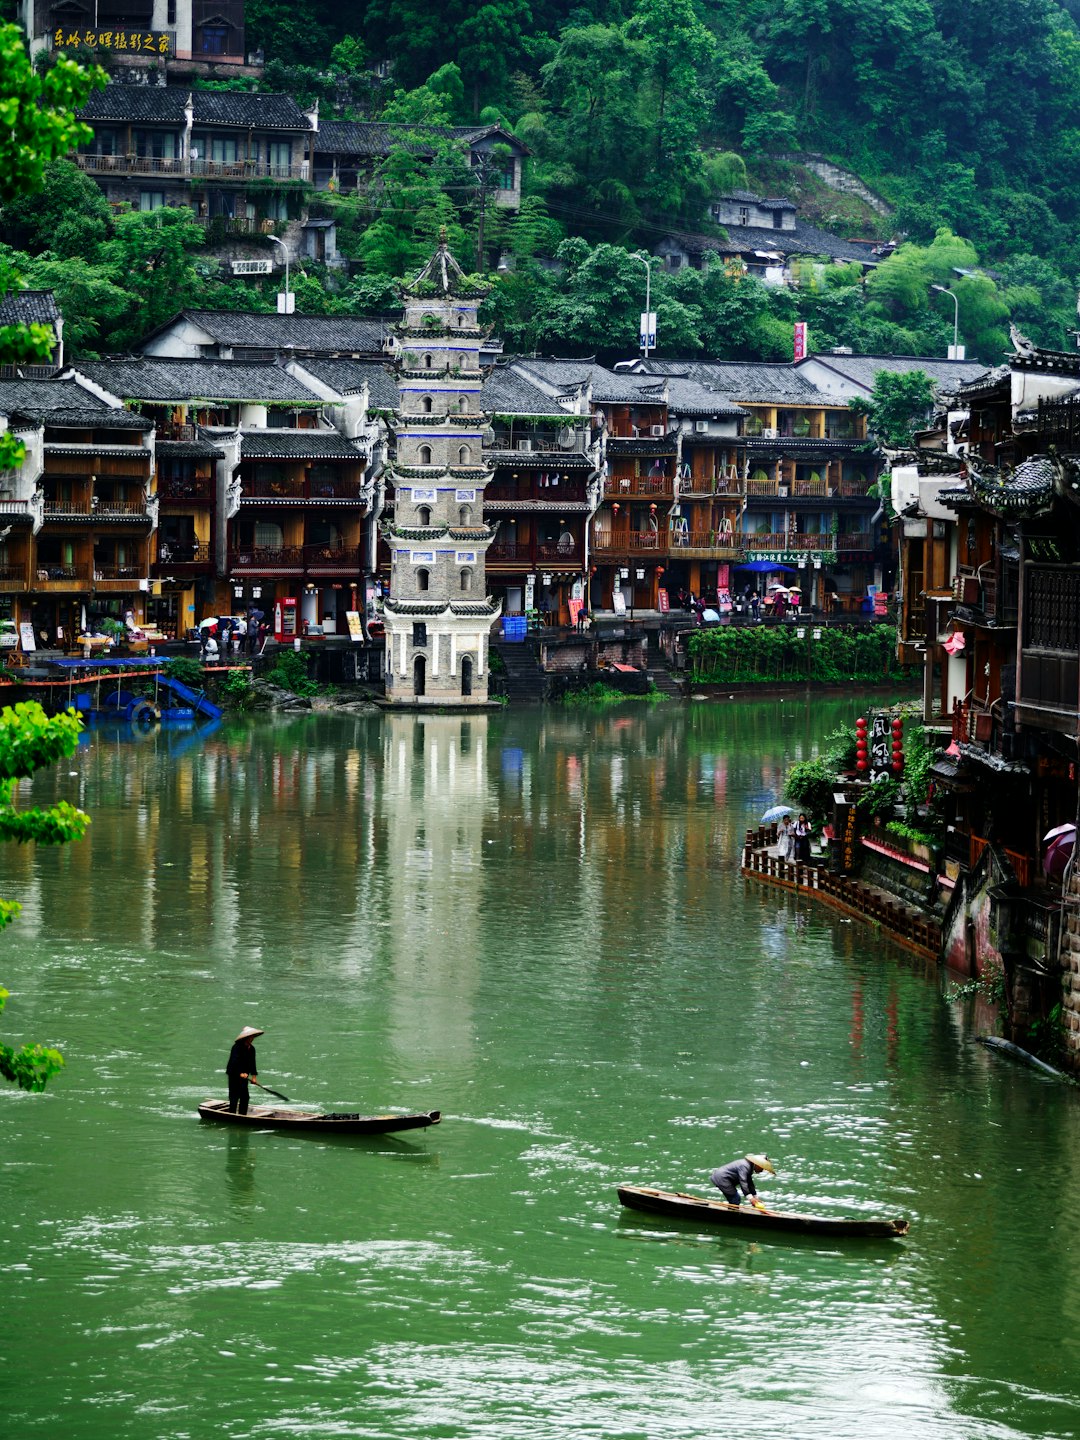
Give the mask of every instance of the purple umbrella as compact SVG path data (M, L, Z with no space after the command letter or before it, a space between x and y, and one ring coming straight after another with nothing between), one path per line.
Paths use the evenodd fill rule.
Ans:
M1043 868L1046 875L1051 878L1061 878L1073 856L1076 838L1075 826L1061 827L1061 833L1056 834L1047 846L1043 858Z

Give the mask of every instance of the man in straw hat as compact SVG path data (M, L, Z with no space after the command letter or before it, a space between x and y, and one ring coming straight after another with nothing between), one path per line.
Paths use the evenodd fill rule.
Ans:
M249 1080L257 1082L256 1054L253 1043L254 1038L263 1034L263 1030L248 1026L243 1028L232 1046L226 1068L229 1090L229 1111L247 1115L249 1106Z
M711 1176L712 1183L717 1186L729 1204L739 1206L744 1195L755 1208L764 1211L765 1207L758 1197L753 1176L765 1172L775 1176L777 1172L767 1155L749 1154L713 1171Z

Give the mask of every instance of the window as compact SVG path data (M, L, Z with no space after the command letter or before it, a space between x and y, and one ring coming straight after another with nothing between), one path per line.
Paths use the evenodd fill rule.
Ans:
M772 212L772 226L776 229L783 229L783 210L777 209Z
M471 571L468 569L463 569L460 573L460 588L463 593L468 593L471 588Z
M425 568L419 568L416 574L418 591L423 592L429 591L430 577L429 571Z
M458 403L458 407L459 413L468 413L468 402L466 397L460 397Z
M458 464L465 467L471 463L471 448L467 445L460 445L458 452Z
M432 369L433 361L431 354L425 354L422 361L423 367L427 369Z
M428 642L426 622L414 622L413 629L412 643L414 647L421 648L426 647Z
M430 525L431 521L431 511L429 507L425 506L421 506L418 510L418 522L420 526L425 527Z
M163 192L158 191L140 190L139 199L139 210L143 212L153 211L165 207L165 196Z
M738 213L739 218L738 223L742 226L748 226L750 222L750 214L748 206L740 206Z
M503 190L513 190L515 187L515 176L513 166L509 169L497 174L495 178L495 188Z
M196 39L196 49L203 54L220 55L227 53L228 47L228 28L224 25L206 25L199 28Z
M430 446L426 445L419 446L419 464L423 466L431 465L432 461L432 451Z
M177 5L176 0L168 0L167 11L167 25L171 28L175 28L177 21Z
M466 504L459 507L459 523L462 527L471 525L472 515L472 507Z
M423 413L432 413L433 407L433 400L431 396L424 396L421 402L421 409Z
M209 147L208 158L215 163L228 164L235 164L237 160L237 142L235 137L212 136L209 141Z

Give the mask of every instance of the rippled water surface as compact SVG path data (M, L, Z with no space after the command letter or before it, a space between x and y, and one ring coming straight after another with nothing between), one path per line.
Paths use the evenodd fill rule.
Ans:
M693 1440L733 1433L856 1440L1080 1435L1080 1096L991 1056L972 1041L971 1016L942 1000L939 978L859 925L741 881L736 860L743 829L778 797L782 769L851 711L849 705L785 702L547 716L308 718L221 729L211 737L96 735L35 793L70 798L93 812L92 837L60 852L2 849L2 892L25 906L0 943L0 977L12 992L2 1033L59 1044L68 1066L43 1097L0 1092L0 1410L3 1434L101 1440L305 1437ZM908 1242L759 1242L619 1213L619 1180L707 1191L709 1168L754 1147L778 1158L777 1202L827 1213L908 1213ZM319 1109L443 1109L441 1127L400 1137L344 1140L226 1132L196 1120L198 1100L222 1092L228 1044L243 1024L257 1024L260 1078Z

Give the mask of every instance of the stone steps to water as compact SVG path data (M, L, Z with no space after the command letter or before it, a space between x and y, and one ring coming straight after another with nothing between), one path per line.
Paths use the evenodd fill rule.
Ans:
M536 649L529 641L513 642L498 640L493 642L493 648L502 660L505 668L505 689L509 704L525 704L542 703L545 697L546 678L540 668Z
M665 662L659 659L651 659L648 668L648 674L651 684L660 692L674 698L684 698L685 693L683 684L673 675Z

